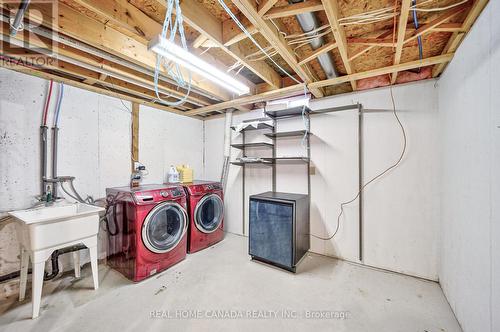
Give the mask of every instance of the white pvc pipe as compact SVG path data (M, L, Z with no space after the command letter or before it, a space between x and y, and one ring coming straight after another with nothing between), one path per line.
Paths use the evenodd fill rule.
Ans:
M232 115L233 111L232 110L228 110L225 114L225 126L224 147L224 157L229 157L230 155L231 135Z
M222 171L221 176L221 181L224 190L226 189L227 179L228 172L230 163L231 141L231 137L232 115L232 110L228 110L225 114L224 140L224 158Z

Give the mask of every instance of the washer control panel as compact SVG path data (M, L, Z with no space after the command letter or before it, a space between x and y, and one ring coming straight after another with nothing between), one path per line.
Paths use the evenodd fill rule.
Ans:
M219 183L212 183L214 184L209 184L204 186L204 189L207 190L221 190L222 188L221 184Z
M178 197L184 195L184 193L183 189L179 188L175 188L171 190L171 193L173 197Z

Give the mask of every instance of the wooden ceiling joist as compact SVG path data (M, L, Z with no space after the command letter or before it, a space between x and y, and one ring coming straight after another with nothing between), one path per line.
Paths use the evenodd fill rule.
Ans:
M186 112L186 115L199 115L211 112L234 108L240 105L250 104L264 101L292 96L299 94L304 91L304 86L301 84L297 84L292 86L285 88L270 91L250 96L243 97L233 100L211 105L201 108L194 109L190 111Z
M272 8L263 15L263 19L273 19L291 16L294 16L300 14L311 12L315 12L324 10L321 0L311 0L309 1L301 2L293 4L289 4L285 6Z
M165 111L177 113L181 115L186 115L186 113L152 102L123 93L110 90L94 85L90 85L67 78L61 76L16 64L10 64L4 60L0 65L0 66L9 69L48 80L53 80L53 81L80 88L97 93L137 103Z
M340 55L345 68L348 75L352 74L354 71L349 60L347 44L345 32L339 21L340 16L339 15L338 0L322 0L323 6L325 10L328 20L331 26ZM350 81L353 90L356 90L356 80Z
M409 11L412 1L413 0L402 0L398 25L397 34L397 38L396 49L394 57L394 65L398 65L400 62L406 34L406 29L408 21ZM397 77L397 72L392 75L391 80L391 84L395 84Z
M309 84L309 86L318 87L322 87L334 85L351 81L352 80L356 80L378 76L386 74L390 74L401 71L413 69L436 64L448 62L453 58L453 54L450 53L428 58L424 58L423 60L418 60L399 64L367 71L352 74L316 82Z
M299 62L299 65L303 65L315 59L321 55L330 51L336 48L338 43L334 42L330 42L315 50L309 55L305 58Z
M118 31L87 17L60 2L58 6L58 16L57 20L52 17L52 12L48 11L46 6L41 6L36 3L31 3L31 8L36 9L43 14L44 24L54 30L91 45L119 57L150 69L154 69L156 64L156 57L154 53L148 51L147 46L125 35ZM194 73L191 75L193 86L223 100L230 99L231 95L223 89L207 81L205 78ZM32 15L36 15L36 10L28 12ZM188 76L187 70L183 70L186 77Z
M205 10L198 4L192 1L186 1L181 4L183 18L186 23L213 42L216 46L241 63L268 84L275 88L280 88L280 75L264 61L250 61L245 58L252 52L245 49L240 45L234 44L228 47L224 46L223 31L223 22ZM156 0L157 4L161 4L161 8L165 11L165 1L161 0Z
M241 41L247 38L247 36L240 28L232 19L228 19L222 22L222 28L223 42L224 46L229 46ZM247 18L241 15L237 15L240 22L252 36L258 32L255 26L252 25Z
M258 30L269 43L271 45L273 45L277 52L296 74L298 74L305 83L309 83L314 81L314 79L310 73L301 66L300 66L294 53L290 46L286 42L283 37L272 24L262 18L258 12L254 2L250 0L232 0L233 4L239 9ZM319 89L312 89L311 92L315 97L323 97L323 92Z
M261 16L265 15L278 1L279 0L261 0L258 6L257 11L258 9L258 14Z
M410 62L390 66L368 71L338 77L308 84L309 89L329 86L343 83L355 80L367 78L387 74L391 74L398 71L408 70L421 67L440 63L449 62L453 58L453 54L446 54ZM208 106L196 109L186 112L189 115L198 115L224 109L233 108L237 105L259 102L286 97L300 93L303 89L303 85L294 85L289 87L277 90L266 92L252 96L239 98L234 100Z
M274 66L267 60L249 61L248 56L255 52L255 47L246 40L247 36L233 20L229 19L217 2L205 0L183 0L181 6L191 52L222 70L226 70L237 61L248 69L234 76L250 87L252 95L234 99L232 94L198 74L191 72L193 90L185 104L175 107L169 107L157 101L152 73L156 65L156 55L147 49L148 42L160 33L166 9L165 0L60 0L56 18L45 6L33 1L27 14L30 20L56 32L62 37L53 47L54 54L47 52L46 45L51 31L34 28L39 40L30 39L31 44L39 48L39 53L52 58L56 54L59 60L45 63L41 66L29 68L3 61L1 66L25 73L75 86L175 113L199 118L232 108L247 112L254 103L301 94L305 86L316 98L325 95L346 92L344 84L349 82L355 91L357 80L388 74L391 84L398 83L398 72L433 65L432 74L434 78L440 75L476 19L489 0L471 0L447 9L419 14L420 27L415 31L411 18L411 0L401 0L398 5L397 39L393 41L394 28L377 23L373 26L342 26L339 21L342 14L365 12L368 1L312 0L296 3L274 0L231 0L233 12L251 35L259 41L266 40L262 47L272 45L277 52ZM334 36L318 49L303 48L298 57L280 31L292 34L301 26L292 16L304 13L317 12L319 20L324 20L324 11ZM329 51L344 76L318 81L316 75L320 69L315 59ZM2 56L17 59L37 59L40 55L28 49L23 50L22 42L28 31L18 33L15 39L10 39L17 48L6 46ZM185 90L178 87L162 68L162 75L158 87L162 98L172 101L184 96ZM426 49L424 60L407 61L419 57L415 39L428 34L434 34L424 40ZM0 38L5 41L9 34L8 23L1 22ZM376 57L392 59L392 65L375 69L381 61ZM282 65L295 79L289 79L276 69ZM6 3L1 5L5 9L17 10ZM181 69L184 75L188 75L188 69ZM202 50L211 46L218 50ZM256 76L264 82L256 84Z
M145 74L136 72L126 67L122 66L100 59L100 60L82 51L66 46L62 44L58 44L53 50L59 59L68 58L78 62L84 67L91 66L103 71L99 72L108 76L113 76L119 79L124 78L125 80L129 79L135 81L138 85L146 88L151 91L154 91L152 77ZM160 90L170 95L181 99L185 94L181 91L177 91L173 86L160 82L158 86ZM188 98L188 102L200 105L209 105L211 102L207 97L197 96L193 92ZM30 39L30 43L34 46L41 48L45 47L47 40L42 37ZM0 24L0 35L8 36L9 28L6 24ZM25 38L26 31L18 34L15 37L16 40L21 41Z
M466 9L470 7L470 0L462 5L452 8L430 22L421 26L416 30L414 32L411 36L404 41L405 44L417 38L422 35L431 31L454 16L462 12Z

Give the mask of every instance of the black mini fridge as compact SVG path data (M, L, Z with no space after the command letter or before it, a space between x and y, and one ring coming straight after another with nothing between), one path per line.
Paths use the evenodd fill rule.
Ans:
M295 272L297 264L310 248L309 225L309 199L308 195L275 192L267 192L250 196L249 221L249 253L252 259L264 262L290 271Z

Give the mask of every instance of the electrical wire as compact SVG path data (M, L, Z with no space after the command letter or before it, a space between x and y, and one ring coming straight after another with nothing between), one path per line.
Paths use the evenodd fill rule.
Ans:
M59 118L61 107L63 97L64 93L64 83L61 83L60 85L58 98L56 106L56 112L54 118L54 127L58 127L59 123Z
M51 98L53 86L53 80L50 80L50 82L48 94L47 96L43 114L42 125L42 126L46 126L47 122L48 110Z
M417 8L417 5L410 7L410 11L430 12L441 11L453 8L460 5L465 3L469 1L470 0L462 0L460 2L443 7L429 8L426 9L422 8ZM421 5L425 4L423 3L427 3L430 1L426 1L420 4Z
M419 59L422 60L423 58L423 50L422 37L419 35L417 38L419 53ZM417 31L419 27L419 24L416 11L413 11L413 16L414 26ZM413 0L412 3L413 3L413 7L416 7L417 5L417 0ZM420 72L420 68L418 68L419 73Z
M191 91L192 83L191 71L188 69L188 80L185 79L179 64L174 64L163 56L157 53L154 75L154 87L157 99L168 106L178 106L185 103ZM168 39L171 43L175 43L175 38L178 31L180 36L181 46L184 50L189 51L187 45L183 24L183 16L179 0L165 0L167 9L165 19L162 27L161 38ZM162 64L168 75L172 77L177 84L179 88L183 88L187 90L182 98L172 95L168 96L179 100L174 102L165 100L160 97L159 86L159 82L160 68ZM174 6L175 6L175 20L172 19Z
M322 237L311 234L310 235L315 238L326 241L331 239L338 233L340 226L340 219L344 212L344 206L349 204L353 202L358 199L362 191L369 185L386 174L390 171L395 168L400 164L404 157L406 152L407 146L407 138L406 131L397 113L396 108L392 87L390 84L390 95L393 108L393 113L396 120L402 132L403 143L403 147L400 155L397 161L393 164L364 184L359 190L354 198L348 201L341 203L340 208L340 212L337 218L337 222L336 227L334 233L330 236L326 237Z
M224 0L218 0L219 3L223 8L226 12L238 26L245 34L258 48L262 53L264 53L271 62L286 75L298 84L303 84L305 83L298 80L279 65L260 45L253 37L243 25L232 12L229 8L225 3ZM305 89L307 89L306 86Z

